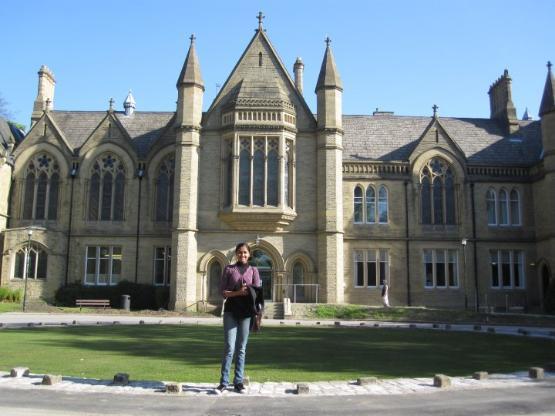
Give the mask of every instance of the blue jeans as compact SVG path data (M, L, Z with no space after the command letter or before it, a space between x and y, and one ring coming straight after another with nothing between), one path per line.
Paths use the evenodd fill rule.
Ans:
M233 358L235 352L235 364L234 385L243 383L243 378L245 362L247 341L248 341L250 323L251 319L250 317L239 320L235 319L231 312L225 312L223 320L224 328L225 350L222 362L220 384L229 385L229 374Z

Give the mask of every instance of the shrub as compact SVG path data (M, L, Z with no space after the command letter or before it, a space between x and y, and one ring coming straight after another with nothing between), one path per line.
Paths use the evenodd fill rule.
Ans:
M22 298L22 293L21 289L19 289L13 290L7 287L0 287L0 302L12 302L17 303L21 302Z
M118 285L112 286L88 286L77 283L73 283L59 288L55 295L55 300L58 305L63 306L75 306L75 299L109 299L112 307L121 307L121 295L129 295L131 299L131 308L135 310L167 308L169 300L169 288L144 284L140 284L127 281L122 281Z

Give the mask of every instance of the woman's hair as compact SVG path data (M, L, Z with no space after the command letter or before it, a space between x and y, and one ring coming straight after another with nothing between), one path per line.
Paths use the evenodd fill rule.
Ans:
M249 246L246 242L242 242L238 244L237 244L235 248L235 253L236 253L243 247L245 247L249 253L249 257L251 254L251 250Z

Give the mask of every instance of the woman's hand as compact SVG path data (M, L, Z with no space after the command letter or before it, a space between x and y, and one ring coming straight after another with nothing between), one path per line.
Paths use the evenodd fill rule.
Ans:
M248 289L246 284L243 284L241 288L235 291L224 291L223 294L225 298L243 296L247 296L248 294Z

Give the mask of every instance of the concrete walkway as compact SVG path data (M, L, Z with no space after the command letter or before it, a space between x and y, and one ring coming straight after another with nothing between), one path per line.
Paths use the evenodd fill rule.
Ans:
M220 318L163 317L120 315L52 314L26 313L0 313L0 330L10 328L85 325L93 326L104 325L221 325ZM164 395L165 381L132 381L126 386L112 386L111 381L70 377L64 377L62 382L51 386L41 386L43 374L31 374L27 377L15 378L4 372L0 372L0 389L37 390L48 390L64 392L121 394L128 395ZM458 324L437 324L355 321L345 321L279 320L265 319L264 326L321 326L370 328L409 328L456 331L493 332L506 335L538 337L555 339L555 330L550 328L499 326L481 326ZM433 380L429 378L413 378L411 379L389 379L379 380L375 383L361 386L357 385L355 380L347 381L317 382L307 383L310 396L392 395L433 393L443 390L433 386ZM470 377L452 377L450 390L468 390L485 388L513 387L534 385L543 382L530 379L526 371L507 375L493 374L486 380L475 380ZM279 382L253 383L249 385L245 395L264 397L295 397L297 385L293 383ZM184 382L181 395L190 396L216 396L213 384ZM555 381L555 373L545 372L546 381ZM223 396L236 397L244 396L229 390Z

